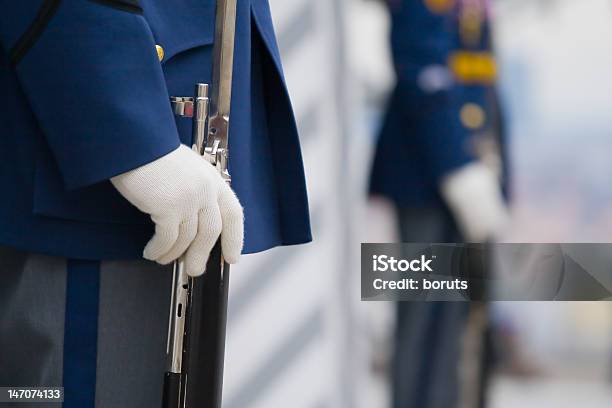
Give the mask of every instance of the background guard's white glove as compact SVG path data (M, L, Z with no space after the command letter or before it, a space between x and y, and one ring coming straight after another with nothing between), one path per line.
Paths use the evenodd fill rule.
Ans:
M468 242L484 242L488 240L497 238L509 222L509 214L503 198L498 178L491 168L479 162L475 162L466 165L452 172L443 179L440 187L442 196L454 215L460 230Z
M236 263L240 256L243 244L243 210L233 191L222 179L215 168L204 159L186 146L181 145L178 149L150 163L112 178L111 182L124 197L141 211L150 215L156 227L154 235L144 249L143 257L166 265L185 253L185 265L187 273L192 276L198 276L204 272L209 254L220 235L224 258L229 263Z

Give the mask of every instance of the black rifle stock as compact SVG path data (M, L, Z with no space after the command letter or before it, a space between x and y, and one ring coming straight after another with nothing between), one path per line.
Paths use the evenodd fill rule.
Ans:
M211 254L207 267L208 272L201 278L193 280L192 299L189 314L189 325L190 331L188 339L189 344L186 350L185 360L187 363L189 376L187 384L186 395L187 407L221 407L224 363L227 311L229 283L229 265L222 260L220 242L217 242ZM197 345L193 342L197 339Z
M201 278L189 279L187 302L181 307L177 306L185 320L183 335L184 340L181 355L182 364L179 372L168 371L164 376L163 408L196 407L209 408L221 408L222 393L229 281L229 265L223 261L219 240L211 252L206 268L206 272Z

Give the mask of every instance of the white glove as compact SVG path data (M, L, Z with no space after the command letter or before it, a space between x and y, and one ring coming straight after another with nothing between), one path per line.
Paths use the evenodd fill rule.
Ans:
M459 228L467 241L472 242L483 242L487 240L497 238L509 222L509 214L503 198L499 182L494 172L487 166L479 162L475 162L466 165L451 173L442 180L440 188L442 196L455 216Z
M144 258L163 264L167 264L175 260L185 253L185 265L187 273L192 276L201 275L204 271L209 254L220 235L223 255L227 263L236 263L240 256L243 244L243 210L233 191L223 180L214 167L195 152L182 144L178 149L150 163L112 178L111 182L124 197L141 211L150 215L155 225L155 233L144 249Z

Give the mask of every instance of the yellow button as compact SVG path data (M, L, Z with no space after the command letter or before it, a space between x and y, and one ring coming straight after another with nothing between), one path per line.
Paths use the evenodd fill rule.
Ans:
M159 45L155 45L159 61L161 62L163 60L164 56L164 49Z
M467 103L461 108L460 115L461 121L464 126L469 129L474 130L481 128L485 123L486 115L482 107L476 104L472 103Z

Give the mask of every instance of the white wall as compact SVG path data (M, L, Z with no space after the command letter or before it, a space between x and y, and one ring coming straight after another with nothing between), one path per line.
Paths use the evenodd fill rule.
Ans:
M343 60L340 50L339 2L328 0L272 0L271 5L289 89L297 116L304 157L310 203L314 242L305 246L278 248L263 254L247 256L232 270L224 395L224 408L252 408L289 407L293 408L354 407L351 401L351 350L351 314L348 310L349 295L343 281L346 270L347 251L356 249L348 247L347 213L341 209L345 206L347 188L342 157L346 144L343 122L342 84Z

